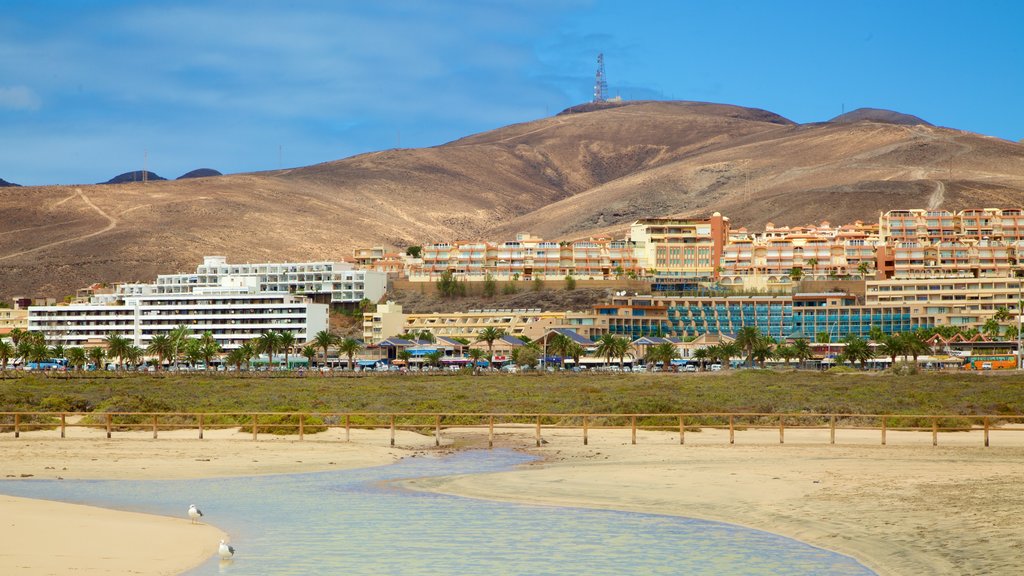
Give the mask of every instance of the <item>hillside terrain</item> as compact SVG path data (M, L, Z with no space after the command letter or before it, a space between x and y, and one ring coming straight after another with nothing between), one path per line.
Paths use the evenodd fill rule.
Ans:
M522 230L554 239L571 239L599 233L622 233L635 218L666 215L697 216L720 210L737 226L758 227L769 221L783 225L877 219L880 209L925 207L955 209L971 206L1024 206L1024 145L931 125L880 122L876 111L869 120L799 125L765 110L695 102L631 102L609 107L578 107L564 114L481 133L432 148L386 150L302 168L169 181L131 182L115 185L0 188L0 296L45 295L61 297L93 281L150 281L159 273L193 270L204 255L220 254L241 262L348 258L355 246L386 245L399 247L431 241L509 237Z

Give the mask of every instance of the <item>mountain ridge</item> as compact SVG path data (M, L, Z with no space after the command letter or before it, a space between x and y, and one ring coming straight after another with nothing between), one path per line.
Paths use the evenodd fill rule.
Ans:
M1024 202L1024 145L947 128L877 122L797 124L769 111L722 104L686 102L636 102L509 125L429 148L384 150L304 167L206 178L112 185L30 187L0 190L0 230L22 230L6 236L0 251L0 295L65 295L94 281L151 281L157 274L193 270L204 255L223 254L231 261L270 261L350 258L355 247L381 245L400 247L432 241L506 239L525 231L555 240L622 231L637 217L723 213L737 226L756 228L769 220L779 225L876 219L880 210L936 206L953 209L975 206L1020 207Z

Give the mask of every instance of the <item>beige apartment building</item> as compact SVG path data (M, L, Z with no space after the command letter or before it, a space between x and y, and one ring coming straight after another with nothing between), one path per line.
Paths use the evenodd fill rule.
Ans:
M945 325L978 329L1001 308L1005 308L1012 314L1017 314L1022 296L1022 279L1006 278L907 278L870 281L866 282L866 305L909 306L914 326L938 326Z
M0 308L0 337L4 337L11 333L12 330L17 329L24 331L28 330L28 309Z
M437 336L464 338L475 341L478 333L486 328L501 329L506 335L525 336L532 339L542 336L547 330L554 328L570 328L588 338L598 337L607 331L607 319L602 319L590 313L565 311L547 312L535 309L498 309L445 313L404 313L400 304L389 302L378 306L374 312L364 314L363 339L368 345L379 342L389 337L412 331L428 331Z
M660 277L718 277L723 252L729 241L729 219L716 212L708 219L651 218L635 221L630 228L629 238L635 245L636 261Z

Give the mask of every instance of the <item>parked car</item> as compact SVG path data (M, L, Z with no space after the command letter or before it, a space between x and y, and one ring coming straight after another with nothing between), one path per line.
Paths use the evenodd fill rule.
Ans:
M686 372L697 372L697 366L693 364L688 364L683 367L683 371Z
M721 371L722 369L722 365L717 363L715 364L711 364L710 367L710 371Z

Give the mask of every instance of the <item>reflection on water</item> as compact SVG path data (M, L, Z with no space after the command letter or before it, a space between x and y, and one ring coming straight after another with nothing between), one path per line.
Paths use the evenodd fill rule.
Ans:
M0 491L11 494L183 517L189 503L196 502L205 513L203 520L227 531L237 555L226 562L215 556L189 574L275 575L340 574L531 574L630 574L869 575L874 573L852 559L776 535L720 523L646 514L497 503L395 489L383 481L405 478L499 471L529 461L531 457L510 451L468 451L451 456L409 458L390 466L356 470L242 478L165 481L16 481L0 483Z

